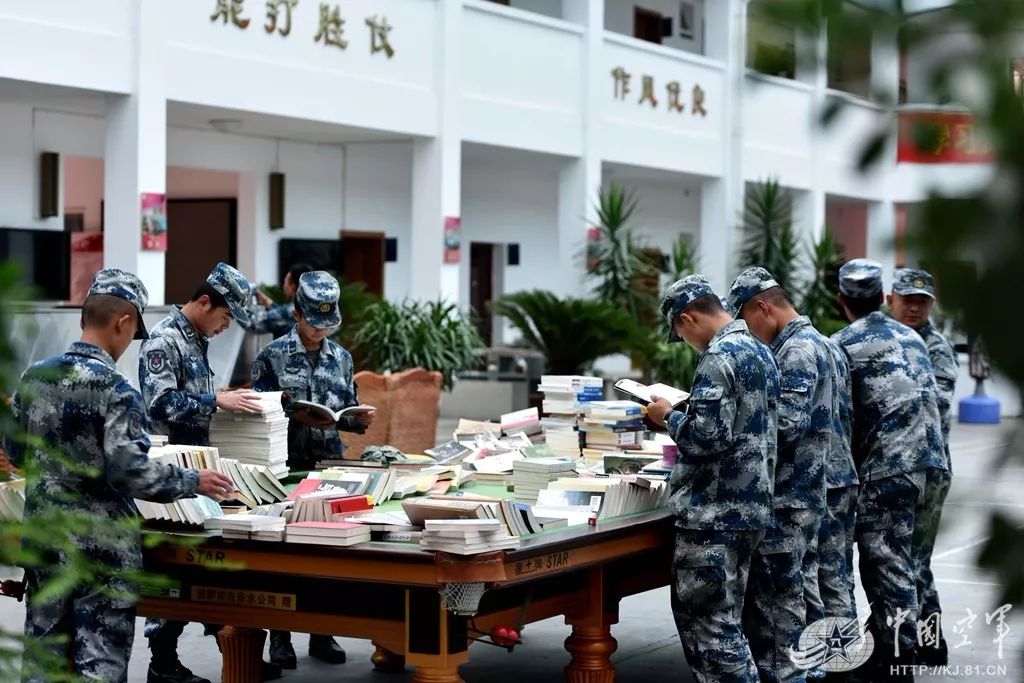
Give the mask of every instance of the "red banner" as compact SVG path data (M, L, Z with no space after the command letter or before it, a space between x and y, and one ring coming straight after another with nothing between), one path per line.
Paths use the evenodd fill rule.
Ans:
M923 112L901 112L899 122L898 161L909 163L983 163L991 161L994 156L992 147L983 137L972 114L963 113Z

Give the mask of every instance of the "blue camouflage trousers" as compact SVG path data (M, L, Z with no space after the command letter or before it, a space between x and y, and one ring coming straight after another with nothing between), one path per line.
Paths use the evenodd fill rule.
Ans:
M823 511L806 509L775 509L775 527L766 531L752 558L743 623L759 673L761 681L772 683L789 682L804 683L806 672L796 666L790 657L790 649L798 646L800 635L806 626L807 600L805 593L805 575L815 562L817 541Z
M858 496L858 486L832 488L827 491L827 505L819 532L816 557L818 570L806 574L805 589L808 595L817 590L816 599L808 598L808 624L827 617L856 618L856 611L853 548L855 537L855 525Z
M871 608L870 627L876 640L875 652L880 658L910 657L916 649L918 609L917 590L917 569L913 549L915 522L925 487L926 473L922 471L862 482L858 502L856 526L861 581Z
M22 681L28 683L48 683L55 666L65 671L69 660L73 663L75 672L86 680L108 683L123 683L127 681L128 663L134 639L136 604L130 595L134 593L133 587L117 580L117 585L102 587L82 586L71 591L68 595L44 604L33 604L32 597L49 579L44 572L26 571L27 587L25 634L28 641L22 663Z
M951 485L951 474L947 471L932 468L927 471L925 487L920 503L920 511L916 517L913 544L918 573L917 590L920 609L920 619L924 621L934 614L942 613L931 567L931 558L941 520L942 509Z
M722 531L677 529L673 561L671 604L674 617L687 661L697 683L758 683L758 675L741 622L751 557L763 535L763 531Z

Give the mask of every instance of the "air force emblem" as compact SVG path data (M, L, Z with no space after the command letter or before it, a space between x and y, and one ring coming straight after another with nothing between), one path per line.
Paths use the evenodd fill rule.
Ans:
M327 303L321 303L319 309L321 313L326 313L330 312L331 308L331 304Z
M150 373L157 374L161 373L166 369L167 363L166 354L164 350L160 349L155 349L147 352L146 356L147 360L147 368Z

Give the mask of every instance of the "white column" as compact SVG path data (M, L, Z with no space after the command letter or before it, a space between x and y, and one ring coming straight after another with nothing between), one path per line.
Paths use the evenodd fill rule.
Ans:
M568 161L560 170L558 204L558 239L559 273L547 279L553 292L566 296L581 296L585 288L585 264L580 255L585 248L588 230L595 213L594 208L602 183L602 168L598 121L601 107L601 85L606 82L607 75L601 67L604 38L605 0L590 0L586 2L568 2L563 4L564 19L582 25L585 31L582 42L581 72L584 76L581 109L582 154L579 158Z
M104 183L104 265L136 273L147 287L150 305L162 305L164 301L165 279L165 254L161 251L141 251L141 194L146 193L166 193L166 105L162 46L166 40L162 34L164 3L160 0L139 0L133 4L134 48L131 63L134 70L134 93L108 96L106 126Z
M813 116L817 119L827 104L827 33L823 24L816 35L809 35L801 32L797 34L796 43L798 65L796 79L812 87ZM825 212L826 198L821 145L812 144L810 150L810 186L807 192L796 193L794 200L794 219L800 232L815 243L821 239L825 229Z
M896 219L894 202L887 200L869 203L868 207L867 244L867 257L881 263L883 268L883 281L886 292L891 286L893 273L895 266L895 253L894 244L896 232Z
M414 145L412 171L412 226L410 244L411 255L409 289L411 298L430 299L440 296L452 302L459 302L462 273L468 273L469 244L462 244L459 264L444 264L444 225L446 217L461 218L461 32L463 7L461 0L441 0L438 4L437 31L439 51L437 81L438 85L439 131L435 138L415 141Z
M717 292L723 294L728 286L735 267L735 250L736 234L744 201L742 108L745 79L747 0L717 0L706 5L706 55L725 64L725 86L721 111L723 136L722 143L722 177L706 181L702 189L700 239L700 268Z

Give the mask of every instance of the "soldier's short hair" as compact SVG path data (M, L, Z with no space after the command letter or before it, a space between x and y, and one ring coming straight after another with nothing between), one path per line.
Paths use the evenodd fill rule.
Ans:
M793 305L792 301L784 289L780 286L767 289L752 296L747 302L765 301L775 305Z
M724 311L720 298L714 294L710 294L696 298L685 308L683 312L696 312L705 315L710 315Z
M106 294L92 294L87 297L82 308L81 321L82 327L103 328L110 324L115 319L125 315L138 314L136 307L124 298Z
M306 262L301 262L290 265L287 273L291 278L292 282L297 286L301 277L303 274L317 270L317 268Z
M843 295L846 307L858 318L863 317L879 310L883 302L883 294L881 293L870 297L852 297Z
M208 282L204 281L195 291L189 299L190 302L198 301L204 295L208 297L213 308L229 308L229 304L223 294L214 289Z

